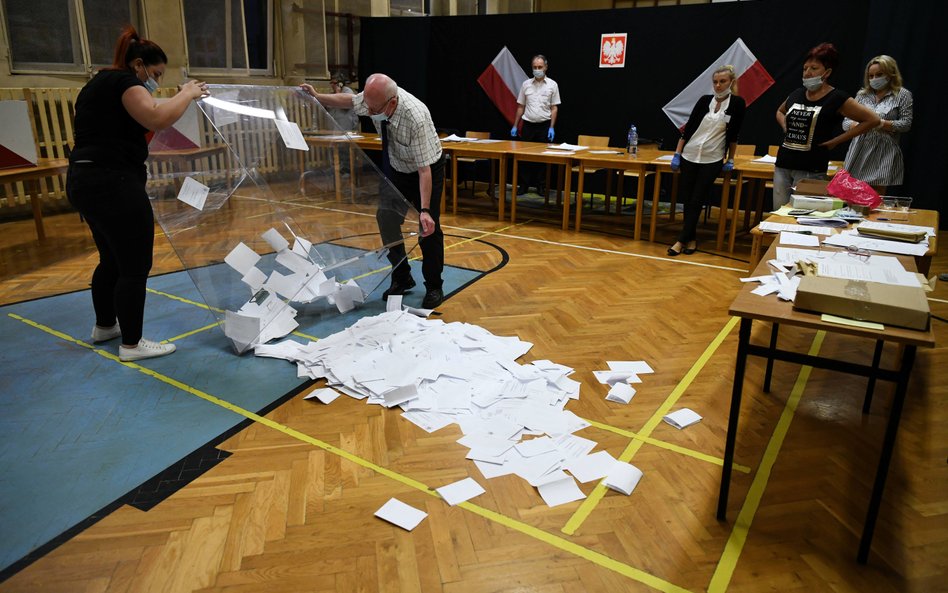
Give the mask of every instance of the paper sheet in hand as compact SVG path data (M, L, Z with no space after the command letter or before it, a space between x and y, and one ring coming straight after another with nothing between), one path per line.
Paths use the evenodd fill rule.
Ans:
M682 429L700 421L702 417L692 410L688 408L684 408L668 414L663 418L664 421L678 429Z
M449 505L453 506L482 494L485 492L484 488L472 478L466 479L435 489Z
M177 199L199 210L203 210L209 191L209 187L195 180L191 177L186 177L178 194Z
M603 483L609 488L622 493L626 495L630 495L641 479L643 475L642 471L636 467L628 463L616 461Z
M395 498L392 498L374 513L375 516L409 531L413 530L423 519L427 517L427 513L423 512L400 501Z

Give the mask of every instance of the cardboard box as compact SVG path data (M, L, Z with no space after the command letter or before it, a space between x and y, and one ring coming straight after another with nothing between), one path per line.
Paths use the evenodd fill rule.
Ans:
M826 313L849 318L920 330L928 329L930 311L927 299L921 287L907 287L871 282L812 276L804 276L801 280L794 301L794 308L821 313Z
M794 189L794 193L803 194L813 196L831 196L827 190L829 181L816 179L803 179L797 183Z

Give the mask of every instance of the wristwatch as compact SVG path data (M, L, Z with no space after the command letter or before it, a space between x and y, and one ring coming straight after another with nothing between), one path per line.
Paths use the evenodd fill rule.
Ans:
M418 211L421 213L429 213L430 215L430 209L428 208L422 208Z

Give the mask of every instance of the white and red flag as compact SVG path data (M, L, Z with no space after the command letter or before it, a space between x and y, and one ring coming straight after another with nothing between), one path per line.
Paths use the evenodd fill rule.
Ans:
M0 102L0 146L0 168L15 168L37 165L37 152L29 111L30 107L26 101L10 100Z
M517 97L523 82L529 78L505 45L477 80L479 84L491 100L504 116L510 125L514 125L517 107Z
M732 65L738 78L738 91L748 106L761 95L775 82L742 40L738 38L723 54L662 109L677 128L681 128L685 125L697 100L702 96L712 92L712 84L711 80L714 70L723 65Z

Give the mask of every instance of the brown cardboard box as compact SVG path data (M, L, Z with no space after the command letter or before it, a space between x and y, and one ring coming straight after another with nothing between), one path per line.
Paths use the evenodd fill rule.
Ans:
M801 280L794 302L794 308L822 313L827 313L843 317L921 330L927 329L930 315L930 309L924 292L921 287L904 287L873 282L859 281L813 276L804 276Z
M816 196L829 196L827 189L829 181L816 179L804 179L797 182L795 189L795 193L803 195Z

